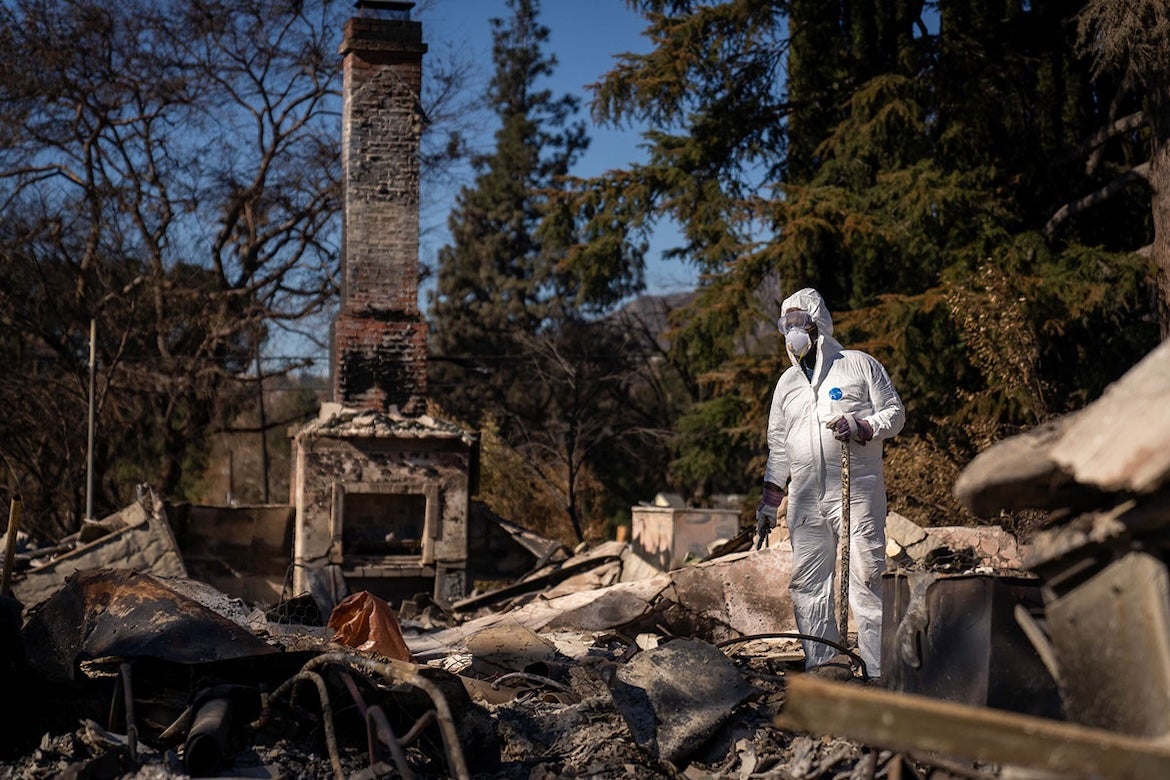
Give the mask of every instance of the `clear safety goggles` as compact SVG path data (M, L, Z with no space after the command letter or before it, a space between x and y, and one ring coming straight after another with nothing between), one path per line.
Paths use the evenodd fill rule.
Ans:
M777 324L780 332L786 334L790 331L796 329L808 331L813 327L814 322L811 316L808 312L801 310L793 310L782 315L778 320Z

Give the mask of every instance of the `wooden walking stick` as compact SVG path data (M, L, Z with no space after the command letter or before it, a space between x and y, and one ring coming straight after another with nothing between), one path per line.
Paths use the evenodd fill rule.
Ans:
M838 602L836 606L840 642L844 646L848 645L849 588L850 564L850 444L848 440L842 442L841 455L841 486L842 502L840 528L838 582Z

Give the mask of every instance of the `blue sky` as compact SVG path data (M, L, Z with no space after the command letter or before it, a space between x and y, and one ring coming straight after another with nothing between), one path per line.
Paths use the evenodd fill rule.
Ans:
M615 65L614 55L625 52L645 52L650 44L641 34L646 20L626 7L625 0L542 0L539 19L551 32L546 52L555 55L558 61L553 77L545 84L556 95L571 93L582 100L580 119L587 123L592 144L573 173L580 176L595 176L645 159L639 128L616 130L595 126L588 115L589 85L598 80ZM505 0L431 0L418 6L412 16L422 22L424 39L429 48L428 57L445 57L452 50L469 54L484 65L478 74L483 89L492 75L490 18L510 16ZM677 261L662 261L661 252L675 242L677 234L672 225L658 230L647 256L647 292L658 294L693 289L698 274L693 267ZM438 193L435 204L423 217L425 232L419 252L423 262L432 263L436 252L446 241L445 217L459 185L470 182L469 172L451 185L450 193ZM495 125L485 125L477 141L490 148Z

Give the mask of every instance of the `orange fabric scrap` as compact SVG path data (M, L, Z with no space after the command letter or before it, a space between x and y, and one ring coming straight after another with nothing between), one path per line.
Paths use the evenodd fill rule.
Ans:
M393 659L411 661L411 654L404 640L399 622L393 609L387 602L365 591L360 591L350 595L337 605L331 613L328 626L334 629L333 641L364 651L374 651Z

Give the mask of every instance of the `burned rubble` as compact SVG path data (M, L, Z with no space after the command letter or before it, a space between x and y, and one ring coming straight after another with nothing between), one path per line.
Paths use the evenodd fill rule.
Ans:
M1153 369L1170 361L1163 349L1072 421L991 448L965 471L955 493L973 507L1046 508L1054 519L1028 546L997 528L920 528L894 513L888 517L884 652L890 672L880 687L867 684L856 658L805 674L787 592L791 555L779 528L769 546L755 550L750 531L700 540L681 566L657 567L670 534L597 544L573 554L506 523L501 538L522 538L532 571L503 586L444 603L429 597L404 600L397 608L364 590L323 606L310 593L287 593L275 604L254 604L174 572L183 557L161 502L145 487L138 502L45 553L25 551L5 564L14 598L5 598L3 687L22 708L7 708L1 777L172 777L176 776L419 777L1002 777L1018 766L1076 776L1143 777L1168 766L1164 688L1151 686L1165 667L1166 572L1161 560L1161 483L1154 477L1096 485L1090 468L1083 487L1068 486L1060 466L1037 469L1037 454L1075 438L1079 422L1123 405L1131 387L1140 393ZM1011 465L1021 451L1029 468Z
M792 559L781 528L758 550L748 529L730 538L719 521L666 557L678 542L657 516L652 534L568 550L503 521L484 539L512 572L526 555L529 572L490 590L441 603L428 592L395 606L362 589L330 604L275 582L276 603L254 603L188 576L180 541L190 540L191 528L174 528L163 505L145 485L136 503L45 550L8 550L1 685L20 708L6 708L0 777L173 777L177 776L418 777L1007 777L1015 766L1070 776L1145 777L1168 766L1164 687L1167 602L1162 483L1149 467L1158 457L1128 458L1129 471L1084 464L1073 480L1049 453L1073 452L1081 421L1119 413L1170 365L1170 352L1159 349L1083 413L988 449L961 477L955 494L974 509L1035 507L1049 511L1050 523L1025 545L999 527L921 528L892 512L888 518L883 652L889 672L880 686L869 685L855 656L805 674L786 586ZM703 524L687 516L686 534Z
M791 554L782 543L759 551L731 552L664 572L648 564L626 543L608 542L563 559L516 581L488 608L488 593L442 608L434 604L397 611L367 592L355 592L334 607L327 625L313 625L320 610L294 598L277 608L246 604L196 580L105 565L71 571L54 594L28 610L18 634L5 637L23 649L23 658L5 668L5 689L23 686L29 704L11 730L0 777L296 776L301 777L712 777L727 774L812 777L860 771L908 759L876 753L846 740L805 737L777 728L772 719L785 698L785 680L801 663L784 582ZM161 507L146 490L140 503L121 513L162 519Z
M634 539L586 545L573 552L469 505L456 519L467 536L445 542L468 555L440 571L441 556L382 557L379 579L346 562L345 496L411 496L428 486L369 480L405 451L382 435L407 423L372 410L327 409L315 426L345 426L344 447L362 429L375 434L338 466L343 484L319 526L330 538L319 559L334 575L296 578L298 513L288 506L248 512L246 524L224 523L207 507L167 507L144 485L136 502L43 550L20 549L15 522L6 538L0 678L6 697L0 777L141 777L214 776L551 778L556 777L1009 777L1025 770L1089 777L1160 777L1168 767L1170 587L1166 570L1166 459L1156 425L1134 427L1128 411L1164 391L1170 370L1170 348L1156 350L1086 410L990 448L964 470L954 492L973 512L992 520L1001 510L1041 509L1049 522L1025 545L997 526L923 529L892 512L887 519L883 680L876 686L847 646L833 664L805 673L787 588L792 556L781 525L765 547L719 513L688 508L647 514ZM485 573L486 560L524 573L497 587L463 594L458 572ZM362 585L402 590L402 570L433 575L422 591L393 603ZM285 555L284 573L241 577L260 549L264 568ZM229 545L198 538L217 529L230 537ZM349 592L307 587L316 579ZM466 498L459 478L449 494Z

